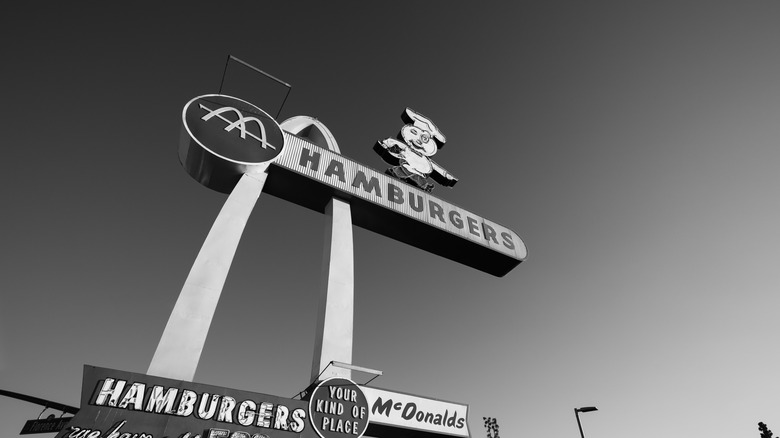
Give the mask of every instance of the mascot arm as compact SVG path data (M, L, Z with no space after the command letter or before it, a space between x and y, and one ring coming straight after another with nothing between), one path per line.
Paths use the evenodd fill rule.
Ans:
M455 185L458 181L458 179L432 160L430 160L433 170L430 176L438 183L442 185L447 187L451 187Z

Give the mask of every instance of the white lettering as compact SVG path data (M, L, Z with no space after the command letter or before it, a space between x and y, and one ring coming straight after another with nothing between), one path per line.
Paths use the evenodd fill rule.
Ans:
M293 422L290 425L290 430L297 433L302 432L305 426L306 410L299 408L294 410L291 416Z
M265 402L261 404L257 414L257 421L256 425L260 427L270 428L270 418L272 417L273 403Z
M95 405L102 406L100 405L116 406L122 391L127 382L123 380L119 380L114 383L116 379L110 378L106 378L95 402Z
M215 394L210 397L208 393L203 393L201 396L200 401L197 412L197 416L201 419L206 420L210 419L215 415L217 408L220 395ZM206 406L209 406L207 411Z
M175 413L177 416L181 416L185 417L193 414L195 401L197 400L197 395L194 391L188 390L183 390L182 393L178 408Z
M142 410L142 405L145 389L145 384L136 382L132 384L118 405L118 408L127 409L131 405L131 409L136 410Z
M151 391L151 393L145 409L146 412L163 413L163 407L165 414L174 414L173 405L179 388L170 388L163 394L163 386L154 386Z
M119 438L120 435L119 430L125 425L126 421L120 421L122 422L115 423L112 430L111 431L107 436L107 438Z
M229 396L223 396L221 404L220 403L219 413L217 417L217 421L232 423L232 412L234 408L236 403L235 399Z
M237 419L238 423L244 426L250 426L254 421L256 414L255 409L256 411L257 406L255 402L251 400L244 400L239 406Z
M278 405L276 409L274 425L274 429L288 430L287 418L289 413L288 407L282 405Z

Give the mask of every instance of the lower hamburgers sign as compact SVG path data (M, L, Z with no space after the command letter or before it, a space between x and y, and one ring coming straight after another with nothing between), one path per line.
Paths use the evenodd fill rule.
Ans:
M350 380L342 378L331 378L320 383L314 390L309 401L309 413L312 426L319 436L323 438L353 438L362 436L368 425L368 404L367 399L360 387Z
M317 438L308 422L306 402L263 394L110 369L85 365L80 410L56 438Z
M357 385L350 380L342 378L327 379L316 386L308 401L284 398L275 396L86 365L84 371L80 410L58 434L56 438L360 438L365 433L372 437L389 438L413 437L418 438L469 438L467 405L444 401Z

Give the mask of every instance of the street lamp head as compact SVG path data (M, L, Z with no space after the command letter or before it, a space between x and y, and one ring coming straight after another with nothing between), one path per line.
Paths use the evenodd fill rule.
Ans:
M595 407L591 406L590 407L586 407L576 408L575 411L580 412L588 412L595 411L599 410Z

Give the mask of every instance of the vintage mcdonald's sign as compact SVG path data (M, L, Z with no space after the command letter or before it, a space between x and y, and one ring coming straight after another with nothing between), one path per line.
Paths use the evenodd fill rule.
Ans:
M369 387L361 387L368 401L370 426L367 433L373 436L400 436L407 435L412 431L416 431L418 437L430 437L451 436L465 438L470 437L468 422L468 405Z
M274 119L256 106L237 98L221 95L204 95L191 100L184 108L182 135L179 151L180 159L189 174L204 185L218 191L229 193L244 173L260 171L270 162L264 192L323 213L329 201L336 196L352 204L353 224L497 276L503 276L526 258L527 250L521 238L510 228L432 195L428 184L413 172L422 166L447 185L452 185L458 180L428 158L436 149L425 152L424 161L412 166L395 166L395 173L390 175L377 171L282 130ZM442 143L444 138L428 119L418 113L406 109L410 141ZM408 163L415 154L404 154L400 144L386 141L376 151L400 157ZM431 134L419 126L437 131ZM412 172L405 177L397 172Z
M332 378L319 383L306 401L111 369L84 365L80 410L74 416L62 419L60 426L57 438L360 438L364 434L387 437L414 436L421 438L470 437L467 405L358 385L348 379Z

